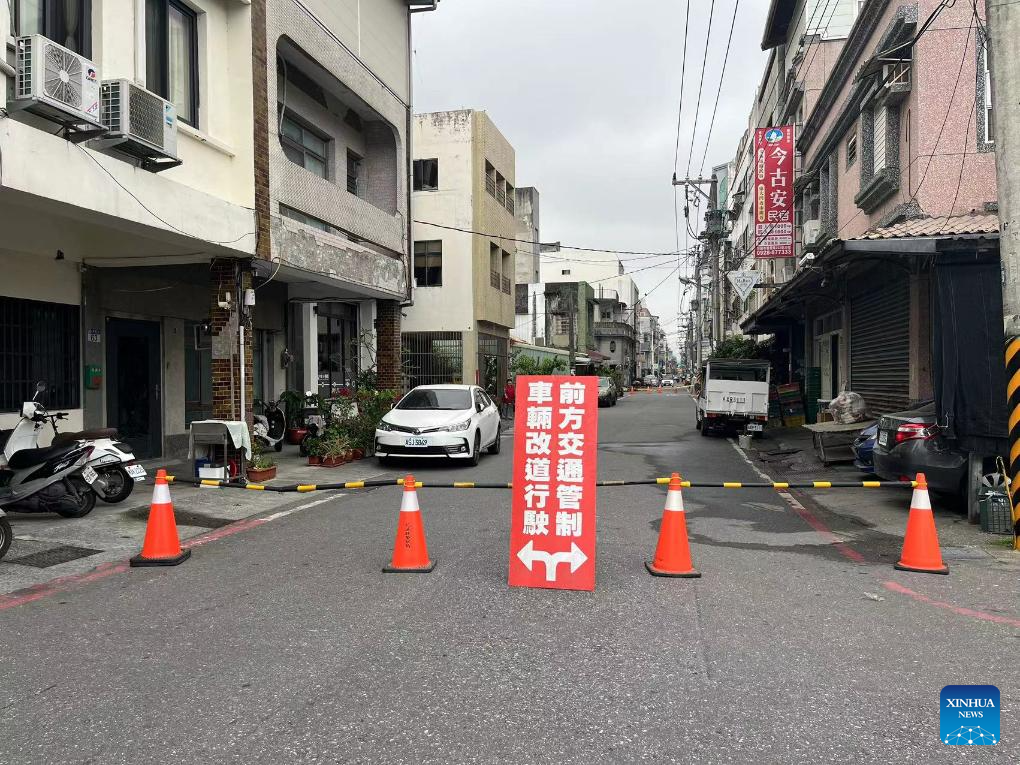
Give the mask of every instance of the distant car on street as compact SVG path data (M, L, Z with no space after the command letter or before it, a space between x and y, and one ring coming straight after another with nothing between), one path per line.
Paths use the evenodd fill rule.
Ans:
M951 447L938 425L934 400L909 410L883 415L877 423L877 438L873 454L875 472L884 480L913 480L918 472L924 472L930 489L949 494L961 495L965 493L968 458L964 452Z
M644 378L644 384L649 387L657 387L660 383L659 378L655 375L646 375Z
M426 385L416 387L405 395L379 422L375 435L376 454L382 464L392 457L444 457L466 461L473 465L478 465L482 449L486 449L492 455L500 452L501 420L498 406L481 387L465 385Z
M877 438L878 424L876 423L861 431L852 443L852 447L855 456L854 465L863 473L873 474L875 470L873 459L873 452Z
M604 376L598 378L598 391L599 395L598 402L598 406L615 406L617 399L617 390L615 382L611 377Z
M674 387L676 381L672 378L664 377L661 382L662 387Z

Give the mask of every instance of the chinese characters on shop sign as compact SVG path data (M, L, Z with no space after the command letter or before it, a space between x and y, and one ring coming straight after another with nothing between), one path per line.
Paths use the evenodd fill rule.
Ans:
M546 376L540 377L517 377L511 539L509 585L588 590L594 589L597 426L597 377Z
M777 258L794 257L794 196L793 192L794 170L794 138L792 125L777 127L759 128L755 131L754 148L754 188L755 198L754 257L759 258Z

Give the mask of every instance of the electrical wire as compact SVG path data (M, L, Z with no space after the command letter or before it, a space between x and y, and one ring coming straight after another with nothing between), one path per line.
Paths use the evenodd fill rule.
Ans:
M694 142L696 138L697 125L704 80L705 71L707 67L707 59L709 48L710 37L714 15L714 10L715 0L711 0L709 16L706 35L706 39L700 78L698 94L696 102L694 122L692 133L692 137L685 175L689 177L693 151Z
M689 24L690 0L687 0L685 12L684 33L684 40L682 57L680 91L678 102L678 109L676 139L674 162L674 174L678 166L679 149L681 130L681 123L683 100L683 93L685 81L686 59Z
M75 146L112 180L119 187L133 199L141 207L154 218L176 232L194 239L202 239L212 244L221 245L233 244L249 236L258 236L258 230L246 233L231 240L206 240L201 236L183 230L175 226L156 213L143 202L129 189L125 186L85 148L79 144L71 142Z
M699 166L698 177L701 177L708 151L711 139L726 71L738 9L740 4L740 0L735 0L734 7L722 67L707 135L705 141L705 145L703 155Z
M552 244L506 236L499 234L490 233L414 219L414 223L446 230L450 230L504 241L535 245L544 245L548 246ZM554 243L562 250L568 250L590 252L602 252L610 254L656 257L661 256L677 256L677 252L659 252L619 250L565 245L558 243Z

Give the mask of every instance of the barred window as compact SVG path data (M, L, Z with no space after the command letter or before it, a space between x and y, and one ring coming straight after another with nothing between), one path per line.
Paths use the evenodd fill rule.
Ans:
M406 332L401 335L402 351L402 369L408 388L432 384L463 384L463 340L460 332Z
M31 398L38 380L46 382L49 389L42 400L50 409L71 409L80 407L80 306L4 297L0 297L0 411L19 411L23 402Z

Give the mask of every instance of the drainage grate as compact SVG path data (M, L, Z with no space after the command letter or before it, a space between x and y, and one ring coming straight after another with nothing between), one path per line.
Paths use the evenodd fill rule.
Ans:
M202 513L176 509L174 513L176 524L211 529L219 528L234 523L235 519L220 518ZM147 506L140 506L129 510L124 513L127 517L140 520L147 521L151 509Z
M39 568L46 568L93 555L103 551L73 546L59 546L10 560L10 563Z

